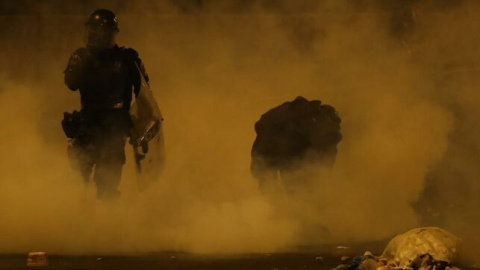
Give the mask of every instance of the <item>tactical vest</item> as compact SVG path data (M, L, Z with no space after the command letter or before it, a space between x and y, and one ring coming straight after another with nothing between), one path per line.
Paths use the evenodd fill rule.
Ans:
M124 48L116 47L97 53L88 68L87 73L80 89L82 109L87 110L91 109L95 110L110 109L128 109L132 98L132 91L133 83L129 65Z

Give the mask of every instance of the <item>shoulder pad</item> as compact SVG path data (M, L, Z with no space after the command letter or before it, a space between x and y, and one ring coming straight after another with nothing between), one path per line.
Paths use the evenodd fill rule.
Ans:
M88 52L87 53L87 48L83 47L79 47L81 48L76 49L72 55L75 55L81 57L85 56Z
M133 59L137 59L139 58L139 54L135 49L131 48L120 47L122 48L124 52L127 57Z

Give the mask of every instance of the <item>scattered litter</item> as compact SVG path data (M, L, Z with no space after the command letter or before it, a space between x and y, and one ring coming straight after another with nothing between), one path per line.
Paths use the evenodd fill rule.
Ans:
M373 257L373 254L369 251L365 251L364 256L368 257L367 256Z
M335 269L338 270L353 270L357 269L368 270L378 270L378 268L382 266L376 259L371 252L367 251L363 255L355 257L354 258L350 260L347 256L343 256L342 259L342 264L336 267Z
M46 252L31 252L28 254L27 265L28 266L33 266L31 267L42 266L47 266L48 264L48 260Z
M323 262L324 260L324 258L320 256L318 256L314 259L317 261L319 261Z
M349 260L351 258L348 256L342 256L340 260L343 262L345 262Z
M374 256L370 251L366 251L363 255L349 259L346 255L341 258L342 264L336 267L335 270L460 270L452 265L453 259L456 258L456 251L458 250L459 240L456 236L442 229L434 227L428 227L426 228L418 228L399 235L392 239L381 256Z
M104 259L100 257L96 259L98 260L96 261L100 261Z
M344 249L342 250L350 249L350 247L346 246L337 246L336 249Z

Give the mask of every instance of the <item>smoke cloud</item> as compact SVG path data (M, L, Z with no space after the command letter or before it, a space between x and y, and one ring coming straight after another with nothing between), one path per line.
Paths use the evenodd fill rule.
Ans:
M425 197L425 183L438 182L443 195L456 194L455 179L441 171L453 168L463 176L462 180L470 189L469 199L475 198L477 150L478 146L476 124L478 112L475 72L471 67L478 55L475 35L480 25L475 16L479 6L468 1L455 5L409 2L402 5L391 5L381 1L231 1L211 1L136 1L135 5L122 1L113 2L95 1L69 6L48 1L23 9L19 6L5 6L0 18L2 26L0 104L2 162L0 188L0 252L20 252L42 250L57 253L129 253L165 250L180 250L204 253L265 252L305 245L374 240L381 240L422 224L412 205ZM166 172L153 188L145 193L137 192L132 157L128 156L121 185L122 198L115 204L95 200L93 184L85 186L69 165L66 154L66 142L59 123L63 112L79 108L78 93L69 92L63 84L62 73L70 54L83 43L83 23L90 11L101 7L116 10L120 23L119 44L137 49L151 78L151 85L164 114L167 155ZM255 137L253 126L263 112L299 95L333 105L341 115L343 137L331 176L318 179L316 188L311 192L273 204L261 195L249 171L251 146ZM469 220L457 216L442 224L465 237L475 234L478 216L473 209L475 204L463 204ZM445 69L454 61L467 64L468 72L456 67Z

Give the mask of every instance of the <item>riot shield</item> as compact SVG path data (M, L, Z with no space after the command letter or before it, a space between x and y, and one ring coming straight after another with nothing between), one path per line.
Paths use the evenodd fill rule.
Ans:
M139 189L142 191L146 189L155 181L159 178L164 168L165 158L164 139L162 127L163 118L158 105L154 98L153 94L137 64L137 66L141 81L140 89L138 94L130 109L130 115L133 126L133 131L131 137L133 148Z

